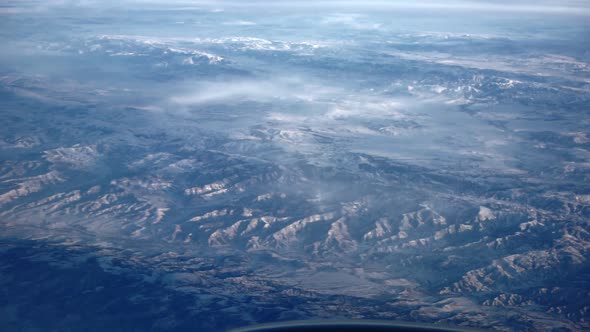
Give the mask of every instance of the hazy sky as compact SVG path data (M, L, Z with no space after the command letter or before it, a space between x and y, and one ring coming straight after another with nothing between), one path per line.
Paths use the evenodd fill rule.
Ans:
M590 14L590 0L562 0L558 1L540 0L536 1L524 0L453 0L449 1L435 0L416 1L398 0L308 0L256 0L248 1L226 0L102 0L50 0L48 1L5 1L0 10L5 13L16 12L27 9L43 10L55 6L119 6L123 5L144 6L205 6L238 7L260 6L275 7L335 7L339 9L348 8L398 8L476 10L510 12L568 13L586 15Z
M590 7L590 1L584 0L567 0L557 1L541 0L537 1L523 0L497 0L493 1L487 0L453 0L449 1L435 0L418 1L396 0L316 0L277 0L273 1L267 0L240 1L230 0L174 0L170 1L156 0L127 0L127 2L132 3L174 4L195 5L200 5L204 4L228 6L252 6L256 5L267 6L326 6L349 7L391 7L414 8L442 8L476 10L515 11L548 12L578 12L581 10L589 11Z

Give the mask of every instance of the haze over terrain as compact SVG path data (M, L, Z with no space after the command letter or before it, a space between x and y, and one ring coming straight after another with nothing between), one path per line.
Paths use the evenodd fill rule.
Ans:
M0 10L0 331L216 331L258 323L314 319L374 319L448 324L506 331L580 331L590 329L590 3L586 1L160 1L2 1Z

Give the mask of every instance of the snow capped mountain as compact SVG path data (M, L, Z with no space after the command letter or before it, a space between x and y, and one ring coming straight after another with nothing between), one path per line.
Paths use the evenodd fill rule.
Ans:
M325 4L316 12L276 4L268 7L269 15L251 14L238 4L227 4L225 8L156 6L144 9L81 3L74 7L18 5L11 2L0 14L3 18L0 57L0 263L0 326L1 330L38 329L71 330L216 330L264 322L338 317L429 322L511 331L556 330L582 331L589 328L590 168L590 90L588 49L581 41L589 26L572 12L542 16L468 17L459 7L446 8L449 18L385 5L382 13L353 5L337 12Z

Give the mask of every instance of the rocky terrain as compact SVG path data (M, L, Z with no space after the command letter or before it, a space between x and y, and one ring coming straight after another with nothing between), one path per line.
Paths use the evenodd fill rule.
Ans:
M501 330L582 330L590 328L590 101L590 62L588 46L579 41L590 31L582 16L551 16L543 29L536 17L501 24L494 18L467 24L463 32L442 30L447 26L428 14L409 13L440 31L428 32L404 23L406 12L349 14L293 12L279 25L280 8L267 17L230 7L222 11L207 7L165 11L160 7L134 10L131 22L119 6L90 12L91 8L55 6L18 15L2 12L0 80L0 325L6 331L73 330L216 330L264 322L319 318L382 319L450 324ZM161 21L159 31L145 21ZM26 8L10 2L6 8Z

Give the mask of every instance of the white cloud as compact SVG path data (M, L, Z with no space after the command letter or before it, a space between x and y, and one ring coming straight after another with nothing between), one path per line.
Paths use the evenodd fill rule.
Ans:
M229 26L255 26L256 24L255 22L249 21L239 20L237 21L231 21L225 22L222 24Z
M291 78L289 79L250 79L221 82L199 82L189 86L184 89L186 92L179 94L170 98L169 101L175 104L188 106L192 105L223 102L228 103L240 101L250 101L265 102L273 100L312 101L337 94L337 90L322 85L318 83L306 82L302 79L298 78Z
M244 80L244 81L225 82L221 83L215 82L199 83L195 85L194 90L177 96L171 97L170 101L176 104L185 105L191 105L209 103L245 100L249 100L264 101L280 97L285 95L287 91L269 81Z

